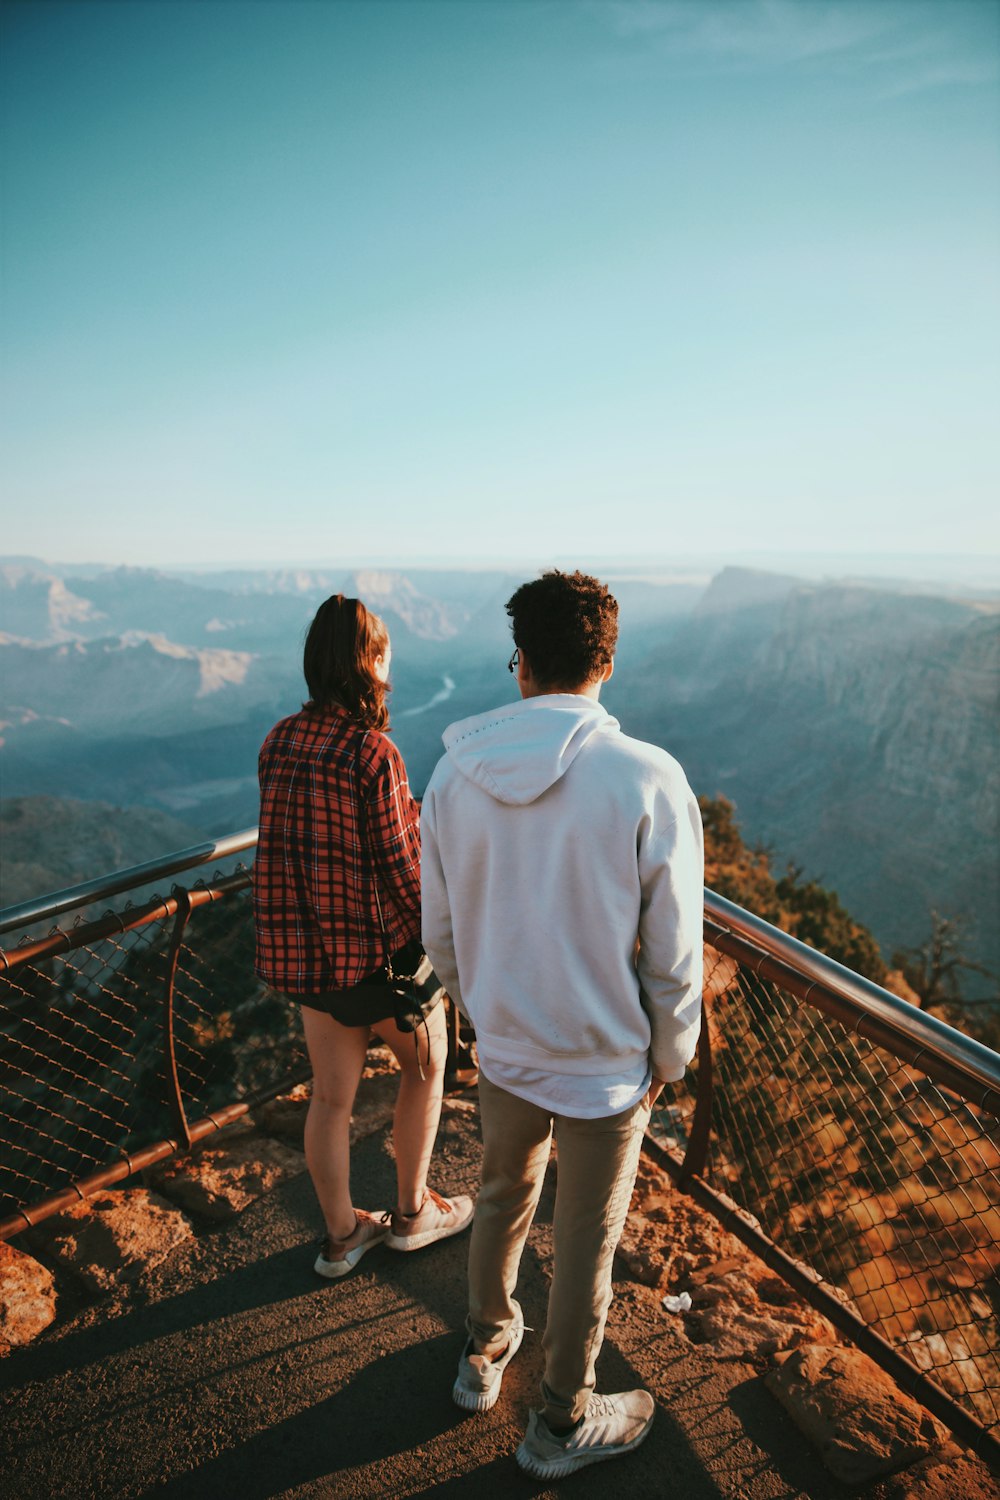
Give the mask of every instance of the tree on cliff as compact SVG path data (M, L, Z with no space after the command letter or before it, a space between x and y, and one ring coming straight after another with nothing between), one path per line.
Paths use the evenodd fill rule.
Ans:
M1000 995L997 976L984 966L967 958L962 950L964 926L960 918L946 917L933 909L930 914L931 930L925 942L915 948L893 954L893 965L900 970L923 1010L939 1012L944 1019L994 1048L1000 1047ZM975 977L977 993L971 996L964 991L970 977ZM969 1011L978 1012L971 1018Z
M723 796L713 799L699 798L705 832L706 884L714 891L877 983L883 983L888 972L874 936L845 910L836 894L812 880L804 880L801 869L791 865L779 879L772 873L770 852L761 847L747 848L734 817L733 804Z

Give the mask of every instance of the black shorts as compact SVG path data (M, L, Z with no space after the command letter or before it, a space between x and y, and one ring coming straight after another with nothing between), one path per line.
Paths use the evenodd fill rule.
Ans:
M344 990L326 992L314 995L292 995L288 997L304 1007L329 1015L340 1024L349 1027L368 1027L394 1016L395 999L387 987L362 983Z
M290 994L288 998L306 1007L329 1015L342 1025L350 1027L370 1027L378 1022L395 1017L396 998L384 978L384 967L373 971L354 986L313 994ZM414 940L392 954L393 967L397 972L409 973L414 971L423 954L419 941Z

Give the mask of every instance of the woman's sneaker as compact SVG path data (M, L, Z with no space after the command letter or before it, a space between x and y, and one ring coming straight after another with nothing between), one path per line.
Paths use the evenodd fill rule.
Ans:
M314 1266L316 1273L327 1278L338 1278L350 1272L369 1249L386 1239L388 1232L385 1213L370 1213L363 1210L355 1210L356 1224L354 1232L345 1240L335 1241L328 1236L322 1242L320 1252Z
M464 1410L481 1412L491 1409L499 1397L505 1369L521 1346L525 1329L520 1305L514 1300L515 1317L509 1331L509 1341L505 1350L493 1360L475 1352L473 1340L469 1339L459 1360L458 1373L452 1392L454 1403Z
M421 1209L413 1215L404 1215L395 1209L391 1215L391 1224L386 1241L389 1248L401 1251L412 1251L461 1232L472 1220L475 1205L470 1197L462 1195L449 1199L427 1188Z
M516 1459L522 1470L537 1478L548 1479L563 1477L586 1465L624 1455L639 1446L650 1430L655 1410L655 1403L649 1393L642 1389L613 1395L592 1395L583 1418L567 1434L552 1433L540 1412L530 1411L526 1434L516 1453Z

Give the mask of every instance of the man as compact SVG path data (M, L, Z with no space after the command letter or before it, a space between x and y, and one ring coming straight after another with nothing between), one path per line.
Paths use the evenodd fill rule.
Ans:
M663 1082L680 1079L695 1050L700 1021L703 879L702 829L698 807L679 765L663 750L627 737L598 701L601 687L612 675L619 606L606 587L590 576L553 571L519 588L508 603L516 649L510 663L523 701L452 725L443 736L446 750L428 785L422 808L423 941L438 975L477 1031L484 1158L470 1249L468 1335L452 1395L460 1407L478 1412L491 1408L525 1329L514 1294L522 1252L541 1190L553 1129L558 1143L553 1275L547 1317L542 1409L532 1413L516 1458L525 1471L545 1480L629 1451L644 1439L652 1422L654 1402L646 1391L595 1395L595 1369L610 1300L613 1255L629 1205L643 1133Z

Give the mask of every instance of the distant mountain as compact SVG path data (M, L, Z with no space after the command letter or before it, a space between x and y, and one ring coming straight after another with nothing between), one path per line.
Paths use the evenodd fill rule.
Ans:
M102 803L43 796L0 801L0 835L5 853L0 874L0 907L15 905L201 842L205 835L190 825L161 812L145 808L124 808Z
M924 940L933 908L967 922L969 955L1000 969L997 757L998 599L915 592L898 579L888 588L813 582L759 570L725 568L706 584L689 576L662 581L637 575L611 579L622 610L617 669L603 699L628 732L664 745L681 759L698 793L733 799L744 834L837 892L853 914L874 929L886 952ZM393 640L392 729L419 794L441 753L446 724L517 697L505 664L513 647L504 603L523 578L503 571L412 569L230 571L182 576L141 569L65 568L20 558L0 560L0 773L6 798L48 794L155 808L218 835L257 821L256 752L270 724L302 703L301 651L306 628L318 604L333 591L357 593L384 616Z
M792 576L730 566L725 568L712 578L698 602L695 614L699 617L726 615L777 604L803 588L803 580Z
M0 629L6 637L39 644L74 640L89 640L141 632L185 645L218 645L221 634L241 649L264 650L283 633L300 635L314 610L299 595L276 595L263 621L254 600L222 589L203 587L149 569L123 568L110 569L91 577L76 577L70 585L40 564L0 564Z
M714 581L697 611L665 645L657 645L632 669L615 675L605 699L630 731L665 744L684 764L697 791L732 798L746 833L835 890L889 948L914 945L928 936L932 907L965 921L969 954L1000 970L1000 855L1000 768L997 751L1000 615L953 600L851 587L802 585L791 579L768 584L730 569Z
M343 578L343 572L302 568L283 568L274 570L256 569L234 569L198 571L172 570L171 575L203 589L219 589L232 594L261 594L326 595L338 591Z
M45 642L77 639L103 625L103 617L91 601L72 592L61 578L30 565L8 564L0 566L0 628L4 635L27 641Z
M224 649L180 646L164 638L135 631L119 637L44 646L7 642L0 647L3 674L0 689L0 718L7 741L22 725L49 722L106 736L127 726L132 731L170 733L180 715L199 722L230 719L243 713L248 705L271 697L274 688L261 664L251 653ZM227 699L238 693L240 706L234 711Z

